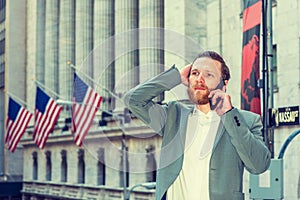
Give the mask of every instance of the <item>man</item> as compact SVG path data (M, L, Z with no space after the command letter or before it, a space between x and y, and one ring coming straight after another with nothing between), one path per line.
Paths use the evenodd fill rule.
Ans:
M230 75L229 69L220 55L212 51L205 51L197 56L193 63L185 68L180 72L174 67L134 88L125 95L125 102L134 115L142 120L156 131L163 137L160 155L160 166L157 173L156 199L181 200L206 199L215 200L239 200L244 198L242 191L242 182L244 167L251 173L260 174L268 168L270 163L270 153L262 140L262 124L258 115L247 111L243 111L233 107L231 103L230 96L226 93L226 89ZM176 101L169 102L165 105L158 105L151 100L163 92L171 89L181 83L187 86L190 100L194 105L188 106Z

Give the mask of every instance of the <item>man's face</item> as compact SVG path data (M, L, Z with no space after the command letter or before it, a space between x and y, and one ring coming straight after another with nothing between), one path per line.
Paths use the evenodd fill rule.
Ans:
M209 99L208 96L211 90L214 90L222 80L221 67L221 63L208 57L201 57L196 60L193 64L191 70L189 78L189 82L188 93L190 99L193 103L202 105L205 104L209 103Z

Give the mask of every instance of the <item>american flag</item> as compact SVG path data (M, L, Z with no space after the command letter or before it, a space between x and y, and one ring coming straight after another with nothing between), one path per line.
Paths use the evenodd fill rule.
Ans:
M36 98L35 113L35 120L34 127L33 138L35 142L39 148L43 149L50 133L53 131L55 124L57 121L60 113L62 109L62 106L60 106L50 97L42 90L38 87L37 88Z
M81 146L85 137L87 134L92 124L94 118L102 100L102 97L98 94L90 87L85 83L74 73L74 89L72 101L73 101L72 110L72 131L75 137L75 141L76 145Z
M9 96L8 110L8 114L6 122L6 137L5 142L8 146L8 149L12 152L14 152L16 148L19 141L25 132L29 122L33 115L33 114L28 111L28 110L24 108L11 98Z

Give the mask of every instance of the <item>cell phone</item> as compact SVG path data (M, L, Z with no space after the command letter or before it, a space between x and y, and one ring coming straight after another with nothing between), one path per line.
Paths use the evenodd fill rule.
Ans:
M209 100L211 110L214 110L221 100L221 98L217 98L216 103L214 104L212 104L212 102L211 98L212 100L212 96ZM224 80L222 79L216 87L216 88L212 90L221 89L222 91L222 89L225 84Z

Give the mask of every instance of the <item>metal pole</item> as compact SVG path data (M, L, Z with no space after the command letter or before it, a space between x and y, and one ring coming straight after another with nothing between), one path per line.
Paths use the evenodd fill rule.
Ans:
M101 89L107 92L112 96L117 99L121 99L118 95L114 93L110 90L98 83L91 77L88 75L82 72L82 73L85 77L86 78L90 81L97 86L101 87ZM75 71L76 70L76 66L69 62L68 61L68 65Z
M268 64L270 71L270 108L274 108L274 79L273 56L273 50L272 31L272 0L268 0L267 3L267 48ZM269 130L269 149L271 152L271 157L274 158L274 126L271 126Z
M126 180L126 143L124 134L123 133L122 140L122 144L123 160L123 186L124 200L128 199L127 198Z
M122 199L127 200L127 196L126 179L126 144L124 128L124 117L121 117L120 121L122 129L122 155L123 177L123 194L124 198Z
M222 39L222 18L223 20L222 15L222 0L219 0L219 41L220 55L224 54L223 53L222 42L223 44Z
M131 188L128 192L128 193L127 197L128 196L127 200L130 200L130 196L131 192L133 192L135 188L139 187L143 187L150 190L151 189L155 189L156 187L156 182L149 182L145 183L141 183L137 184L132 187Z
M263 66L263 105L262 113L263 117L263 135L266 145L270 146L269 145L268 132L268 72L267 57L267 53L266 30L266 10L267 0L262 0L262 26L263 40L262 44L263 48L262 60Z

